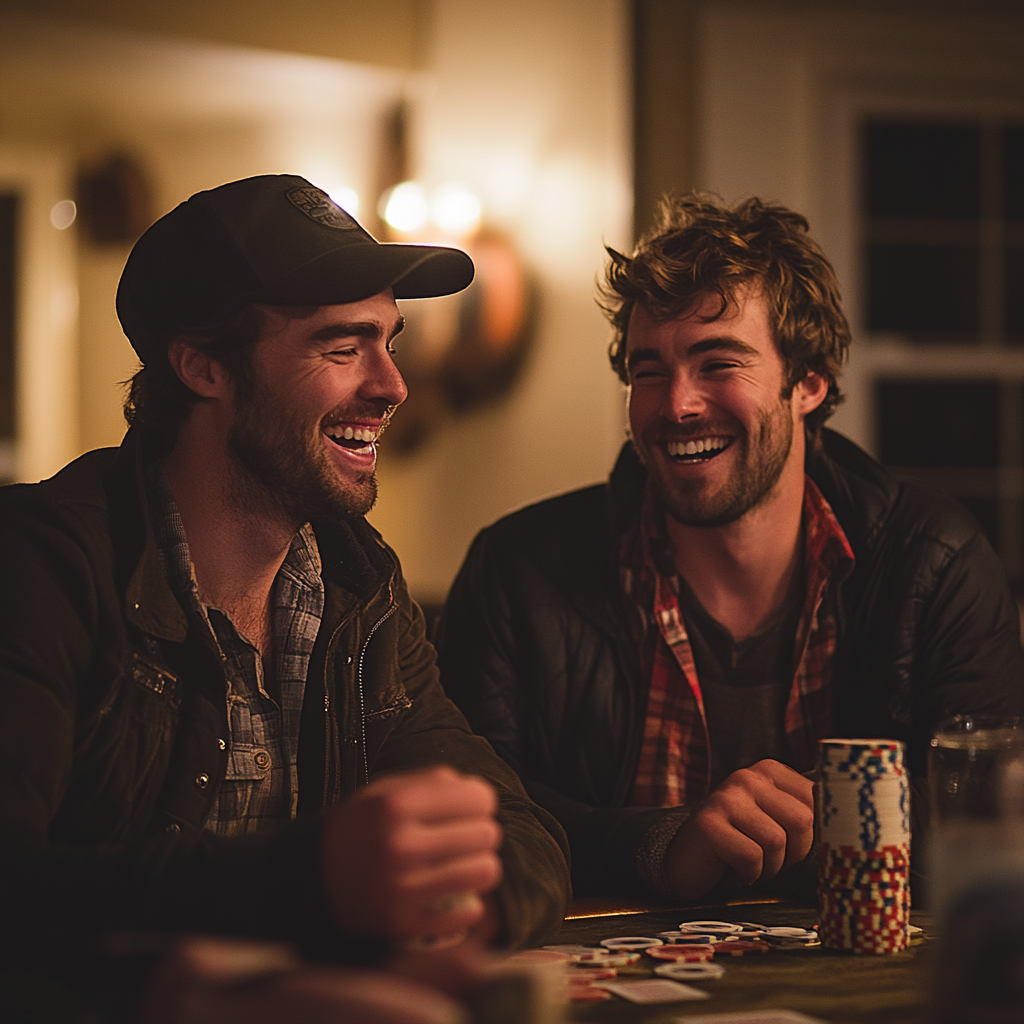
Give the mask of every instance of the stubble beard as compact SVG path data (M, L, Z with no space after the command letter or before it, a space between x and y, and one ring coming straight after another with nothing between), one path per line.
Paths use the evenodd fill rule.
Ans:
M329 461L319 427L311 433L308 423L296 413L288 414L280 410L258 382L254 382L252 394L239 401L235 422L228 433L227 442L239 471L230 488L233 505L246 515L281 518L296 528L309 521L349 520L363 516L371 510L378 496L375 471L363 472L343 482Z
M781 398L776 406L761 413L752 432L742 432L732 444L740 448L739 457L727 481L718 490L711 490L706 481L684 482L664 476L659 472L659 465L648 452L655 446L649 442L635 446L667 513L683 526L707 528L721 527L736 521L768 499L778 482L790 453L793 439L793 426L789 402ZM691 434L695 437L717 433L713 428Z

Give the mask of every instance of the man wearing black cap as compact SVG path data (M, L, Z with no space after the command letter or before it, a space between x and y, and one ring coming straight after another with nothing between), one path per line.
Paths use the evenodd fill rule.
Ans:
M374 505L376 442L407 391L390 355L403 321L394 300L452 293L472 280L473 264L463 252L442 247L379 244L321 191L299 177L262 175L197 194L148 229L129 256L116 299L121 324L144 365L132 380L125 411L131 427L120 448L90 452L41 485L7 487L0 498L0 552L4 582L0 611L0 847L5 870L6 934L27 945L125 928L204 930L293 940L318 953L387 948L474 934L511 945L537 941L561 921L568 890L562 833L553 819L530 802L513 774L469 728L438 687L433 652L394 555L362 517Z

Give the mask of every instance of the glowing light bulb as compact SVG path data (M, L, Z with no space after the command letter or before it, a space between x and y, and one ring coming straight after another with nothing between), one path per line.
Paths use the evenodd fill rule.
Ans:
M428 208L426 198L420 185L413 181L406 181L395 186L381 197L382 216L386 223L397 231L412 232L422 227L427 222Z
M74 222L77 216L77 208L75 202L69 199L58 201L51 209L50 214L51 224L59 230L64 230L70 227Z
M431 218L434 224L447 234L460 238L472 234L479 226L482 210L482 206L478 197L464 185L455 182L441 184L432 194L430 201Z
M331 199L340 207L354 217L358 214L360 202L359 196L354 189L345 186L328 191Z

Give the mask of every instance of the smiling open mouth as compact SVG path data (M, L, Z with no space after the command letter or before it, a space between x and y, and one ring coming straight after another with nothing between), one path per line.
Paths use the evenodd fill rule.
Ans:
M665 448L669 456L678 464L690 464L709 461L722 453L733 443L733 438L717 436L694 439L670 441L665 442Z
M338 446L354 452L369 453L372 449L377 437L377 431L369 428L354 428L350 426L335 425L323 428L325 435Z

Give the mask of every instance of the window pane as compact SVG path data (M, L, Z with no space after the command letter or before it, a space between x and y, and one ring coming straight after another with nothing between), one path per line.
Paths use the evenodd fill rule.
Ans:
M1024 344L1024 248L1012 247L1007 249L1005 256L1005 277L1004 281L1005 313L1005 328L1008 342L1017 345Z
M884 464L901 467L997 466L999 461L999 384L993 381L953 381L879 380L876 385L880 457Z
M979 130L977 126L912 122L869 122L866 127L866 194L868 215L875 216L977 217L979 209Z
M1005 126L1003 134L1004 180L1003 185L1005 218L1011 220L1024 220L1024 126Z
M924 340L970 341L977 334L979 326L978 305L978 249L974 246L872 244L868 246L868 328L874 331L897 331Z

